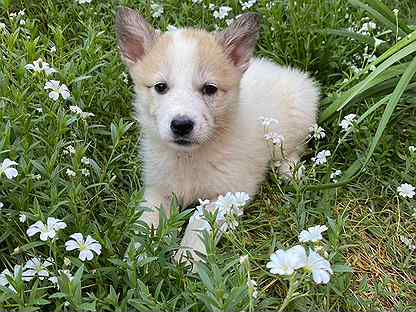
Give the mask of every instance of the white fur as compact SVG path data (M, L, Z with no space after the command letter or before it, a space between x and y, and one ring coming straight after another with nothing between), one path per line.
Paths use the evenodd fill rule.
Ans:
M145 130L141 145L144 162L145 206L151 208L163 206L168 214L172 194L176 194L184 207L194 202L199 198L215 200L219 194L241 191L254 195L265 176L271 156L270 148L264 139L264 128L258 120L260 116L271 117L279 120L278 130L285 138L284 148L288 161L296 162L303 150L304 141L308 133L308 128L315 123L319 96L318 89L307 75L297 70L279 66L263 59L253 58L241 81L237 107L229 123L229 130L216 140L209 140L195 149L175 148L170 141L169 125L173 116L179 113L191 115L196 121L195 138L204 137L212 132L212 124L215 118L211 114L212 110L203 101L195 88L196 66L195 48L191 42L182 38L181 32L174 32L174 44L169 49L169 55L175 60L172 68L168 72L169 77L162 77L174 85L171 92L165 95L152 94L153 99L147 101L156 101L153 117L143 108L151 104L142 102L147 98L139 89L136 103L138 118ZM203 246L194 230L198 229L198 224L189 224L181 246L204 252ZM158 225L158 210L144 212L142 219L149 224ZM288 171L287 161L283 170Z

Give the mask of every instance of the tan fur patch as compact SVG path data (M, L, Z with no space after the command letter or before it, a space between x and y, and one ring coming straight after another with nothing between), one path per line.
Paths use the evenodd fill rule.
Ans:
M131 70L132 77L135 82L138 86L148 86L153 84L158 74L163 66L167 66L168 54L168 48L172 43L172 38L165 34L159 37L149 52L145 55L143 59L134 66Z
M212 77L211 79L216 81L219 84L218 87L223 90L228 90L236 86L241 78L241 74L228 60L223 49L217 40L214 35L204 30L189 29L184 32L184 36L196 41L198 48L198 56L199 70L202 76L207 77Z

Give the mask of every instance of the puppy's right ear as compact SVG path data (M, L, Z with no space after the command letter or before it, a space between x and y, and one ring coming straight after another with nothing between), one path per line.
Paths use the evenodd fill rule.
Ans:
M118 41L118 44L123 61L129 66L134 64L143 58L144 54L150 49L157 37L157 33L149 23L140 15L134 10L125 7L121 7L117 10L116 21L116 29Z

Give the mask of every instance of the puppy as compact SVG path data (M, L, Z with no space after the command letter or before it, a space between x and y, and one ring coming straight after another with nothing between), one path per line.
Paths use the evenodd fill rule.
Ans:
M149 208L142 215L141 219L150 226L158 227L160 208L168 215L173 193L185 207L200 198L215 201L219 194L241 191L253 196L264 178L272 155L269 142L264 139L265 127L257 120L262 116L278 119L279 123L273 125L273 131L284 137L282 148L284 155L278 155L281 159L281 173L289 175L291 167L299 160L309 128L316 122L319 97L319 90L308 75L297 70L279 66L267 60L252 57L259 33L260 19L257 14L243 14L224 31L212 33L199 29L187 28L165 33L158 32L133 10L121 7L117 12L116 27L121 58L127 66L135 86L136 98L134 104L138 120L142 128L141 153L144 161L145 207ZM175 259L180 260L184 250L189 250L195 259L199 259L196 252L205 253L199 234L203 223L192 218Z

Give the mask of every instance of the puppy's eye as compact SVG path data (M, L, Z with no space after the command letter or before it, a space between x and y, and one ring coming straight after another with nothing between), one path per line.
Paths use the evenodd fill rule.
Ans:
M164 94L167 93L168 89L168 87L167 83L163 82L159 82L154 85L154 87L155 91L160 94Z
M211 96L217 93L218 89L214 84L206 84L202 87L201 92L205 95Z

